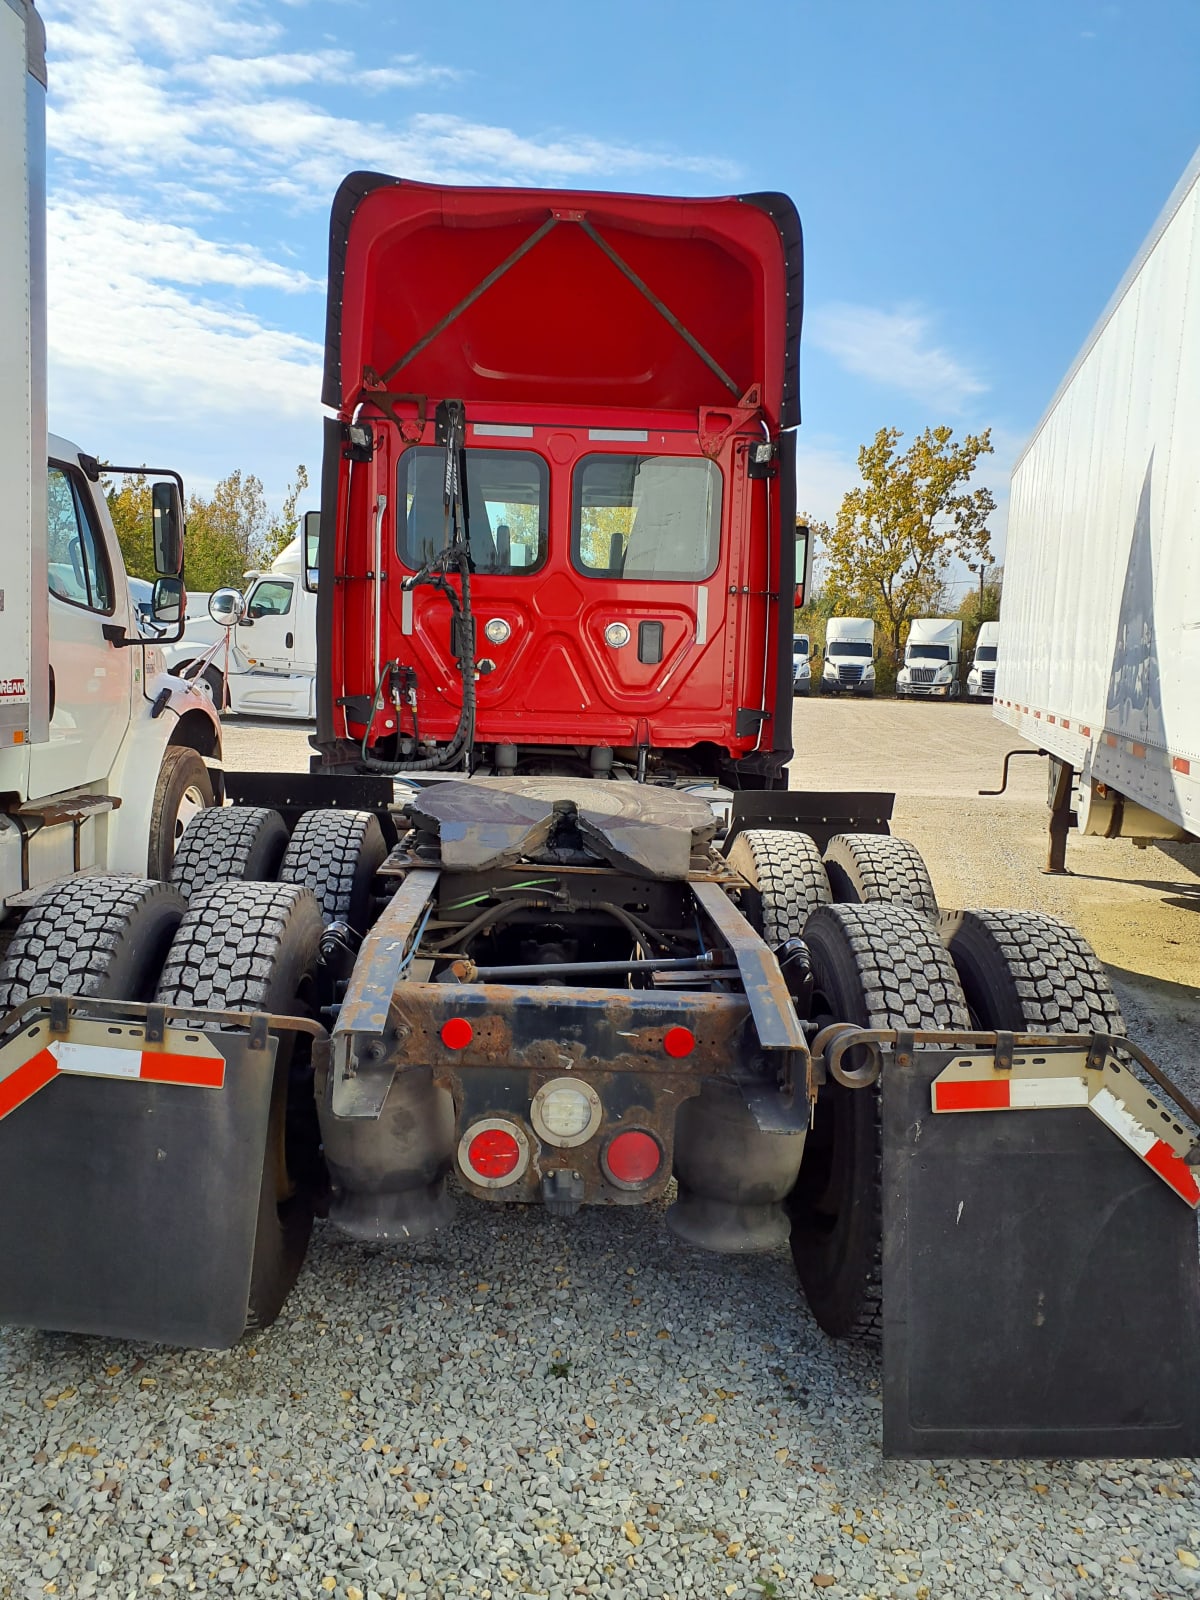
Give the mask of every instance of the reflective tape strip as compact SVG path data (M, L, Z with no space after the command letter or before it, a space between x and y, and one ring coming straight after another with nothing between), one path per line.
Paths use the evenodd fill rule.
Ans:
M1200 1187L1195 1171L1167 1144L1145 1125L1127 1105L1106 1087L1097 1092L1091 1102L1091 1108L1102 1121L1193 1207L1200 1205Z
M936 1081L934 1088L934 1110L941 1112L949 1111L1053 1108L1088 1105L1088 1089L1085 1081L1077 1076L1054 1078L1024 1078L1006 1076L979 1080L957 1081Z
M17 1067L0 1084L0 1118L4 1117L30 1097L57 1075L58 1067L56 1060L48 1049L43 1049Z
M215 1089L224 1087L225 1057L206 1039L192 1034L185 1049L151 1050L142 1048L142 1031L103 1029L104 1036L120 1030L128 1044L70 1039L47 1039L44 1025L28 1037L13 1042L0 1053L0 1121L58 1076L86 1076ZM36 1045L33 1055L24 1060L13 1061L13 1052ZM75 1024L77 1033L102 1032L95 1025Z
M1067 1108L1089 1109L1193 1209L1200 1209L1200 1170L1186 1159L1197 1151L1197 1142L1169 1111L1157 1102L1134 1075L1110 1054L1099 1067L1089 1067L1086 1051L1076 1050L1043 1055L1015 1057L1011 1069L999 1069L991 1055L965 1056L956 1059L932 1084L932 1108L936 1113ZM1068 1065L1078 1065L1080 1071L1062 1071Z

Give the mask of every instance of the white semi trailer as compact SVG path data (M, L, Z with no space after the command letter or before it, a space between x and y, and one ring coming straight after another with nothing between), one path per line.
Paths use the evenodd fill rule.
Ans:
M1070 819L1086 834L1172 841L1200 834L1200 452L1200 159L1197 153L1014 467L994 713L1052 756L1051 870L1061 870Z
M0 502L4 507L4 537L0 541L0 925L51 882L89 871L169 877L176 842L196 811L212 803L220 787L220 727L207 696L167 675L161 645L143 636L100 483L100 464L68 441L47 433L44 172L45 35L31 0L0 2L0 322ZM176 477L152 473L158 581L150 602L168 638L175 631L182 588L182 498Z

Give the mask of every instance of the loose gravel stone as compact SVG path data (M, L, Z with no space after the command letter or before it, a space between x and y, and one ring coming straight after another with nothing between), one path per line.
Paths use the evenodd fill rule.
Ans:
M1200 1567L1188 1566L1200 1517L1195 1463L884 1463L879 1452L879 1364L870 1353L828 1342L809 1319L785 1253L744 1261L686 1251L667 1235L659 1211L585 1212L565 1223L537 1211L492 1211L465 1201L445 1239L408 1251L351 1244L320 1226L299 1286L278 1327L227 1354L189 1353L16 1330L0 1336L0 1598L47 1593L124 1600L132 1593L288 1596L303 1600L452 1600L516 1595L671 1600L827 1594L933 1600L963 1595L1140 1596L1195 1593Z

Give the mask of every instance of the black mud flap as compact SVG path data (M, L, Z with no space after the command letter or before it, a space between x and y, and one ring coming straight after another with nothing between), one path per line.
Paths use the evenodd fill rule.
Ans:
M903 1457L1189 1457L1200 1454L1200 1290L1196 1214L1086 1108L946 1115L931 1113L931 1083L949 1058L915 1051L912 1066L886 1065L883 1077L883 1256L884 1454Z
M59 1074L0 1121L0 1214L5 1220L0 1257L0 1323L217 1350L234 1345L244 1332L277 1041L250 1051L245 1035L207 1035L227 1059L223 1088Z

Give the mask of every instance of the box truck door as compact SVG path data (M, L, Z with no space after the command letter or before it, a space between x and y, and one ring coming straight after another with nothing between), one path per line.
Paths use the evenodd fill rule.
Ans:
M133 664L140 663L140 652L115 646L103 636L104 623L129 621L128 596L118 595L103 533L86 481L76 465L51 461L48 472L48 559L51 714L49 742L30 747L30 795L36 799L106 778L129 724Z

